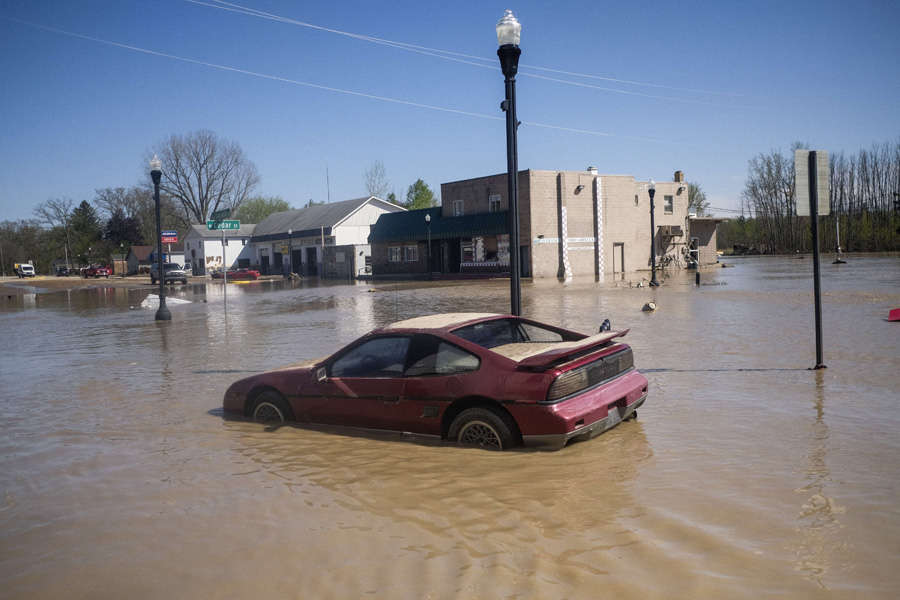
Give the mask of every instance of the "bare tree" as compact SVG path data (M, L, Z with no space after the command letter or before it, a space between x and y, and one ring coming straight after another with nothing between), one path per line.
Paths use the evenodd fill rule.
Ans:
M65 254L66 265L69 266L69 226L74 204L73 199L63 198L50 199L38 205L33 211L38 220L51 228L59 227L63 227L66 235Z
M126 217L133 218L139 217L148 199L152 202L152 193L149 188L136 186L129 188L120 187L96 189L93 204L106 220L119 211Z
M692 182L688 184L688 211L699 216L704 216L710 204L705 193L699 184Z
M380 160L376 160L369 169L366 170L364 176L367 193L371 196L375 196L383 200L390 189L391 185L386 176L386 172L383 164Z
M225 208L236 210L258 184L259 178L255 165L247 159L239 145L235 142L220 139L213 131L200 130L184 135L174 135L153 150L162 161L162 176L161 189L175 201L180 202L189 218L195 222L205 222L212 213Z

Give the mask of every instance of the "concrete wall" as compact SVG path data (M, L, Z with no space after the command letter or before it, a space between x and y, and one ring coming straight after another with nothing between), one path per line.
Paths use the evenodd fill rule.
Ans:
M359 255L361 247L354 245L343 245L339 246L326 246L322 263L322 278L329 279L348 280L355 279L358 273L358 263L364 263L364 257Z
M716 252L716 234L718 221L712 220L692 220L690 222L690 233L691 237L698 237L699 246L699 261L700 265L715 264L718 260L718 256Z

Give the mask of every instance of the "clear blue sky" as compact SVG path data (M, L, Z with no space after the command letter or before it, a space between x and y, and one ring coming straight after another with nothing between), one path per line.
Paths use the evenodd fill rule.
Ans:
M285 0L233 0L237 4L324 27L481 57L482 68L323 31L230 12L181 0L108 0L58 1L0 0L0 62L4 87L0 99L0 220L29 218L35 205L53 196L92 200L96 188L134 185L146 178L146 152L168 135L205 128L239 143L262 175L258 193L281 196L294 205L327 199L325 172L329 167L332 201L365 195L363 171L380 159L398 196L419 176L438 192L440 183L506 171L505 123L280 82L147 54L33 27L21 21L191 59L282 78L500 118L503 83L496 58L495 22L511 7L523 25L518 93L520 169L581 169L595 164L601 172L667 180L677 168L704 187L713 206L736 209L750 157L801 140L816 148L854 152L875 142L895 141L900 133L900 4L896 2L497 2L293 2ZM528 66L641 82L637 85L532 69ZM606 136L533 126L529 122L612 134ZM602 90L530 77L525 72L606 89Z

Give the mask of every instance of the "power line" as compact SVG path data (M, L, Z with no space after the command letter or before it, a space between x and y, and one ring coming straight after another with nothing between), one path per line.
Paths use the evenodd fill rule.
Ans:
M11 17L0 16L2 18L54 33L150 55L235 73L316 89L424 109L490 120L504 120L504 117L434 105L329 86L268 74L176 55L68 31ZM560 126L538 122L522 121L522 124L540 128L604 137L614 137L667 144L674 142L648 137L619 135L600 131Z
M350 32L306 22L221 0L184 0L187 2L216 9L313 29L399 49L478 67L496 69L496 59L467 54L448 50L440 49ZM539 75L522 71L522 69L531 69L571 76L607 81L629 85L644 86L677 91L735 97L741 97L741 94L680 87L597 75L524 64L519 64L520 75L533 77L564 84L610 92L691 103L720 105L719 104L690 99L681 99L665 96L653 95L601 87L555 78L543 77ZM490 64L476 63L472 60L485 61Z

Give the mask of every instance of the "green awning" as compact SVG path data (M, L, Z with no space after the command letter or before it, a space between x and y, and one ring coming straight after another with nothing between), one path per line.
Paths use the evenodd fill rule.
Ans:
M430 229L431 239L443 239L504 234L508 233L507 217L508 211L449 217L441 217L442 207L402 212L382 214L373 226L368 239L370 243L381 242L426 240L428 229L425 219L426 214L431 216Z

